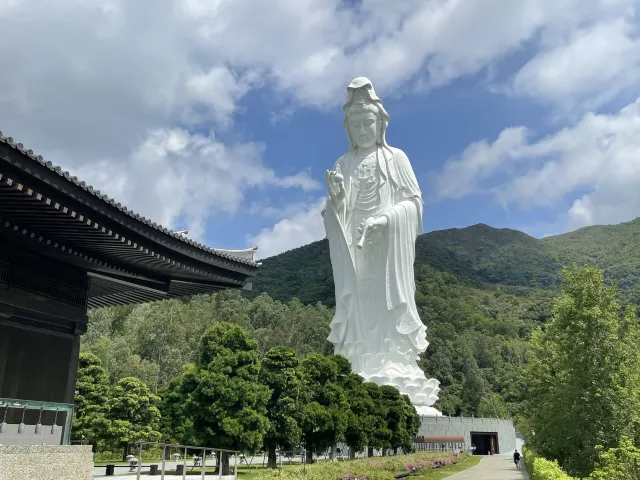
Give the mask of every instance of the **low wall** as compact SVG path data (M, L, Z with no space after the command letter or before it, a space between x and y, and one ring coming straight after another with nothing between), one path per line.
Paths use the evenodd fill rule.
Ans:
M90 445L68 445L64 446L38 445L0 445L0 479L5 480L92 480L93 476L93 457Z
M35 431L36 425L26 425L24 433L18 433L19 425L13 424L7 424L5 432L0 433L0 445L54 445L59 446L62 442L62 434L65 427L59 425L55 433L51 433L52 429L52 425L42 425L42 433L36 434Z
M496 433L498 437L498 446L500 454L507 454L516 449L516 434L512 420L500 419L463 417L422 417L422 422L417 436L464 436L465 440L465 450L469 450L471 446L471 432L481 432Z

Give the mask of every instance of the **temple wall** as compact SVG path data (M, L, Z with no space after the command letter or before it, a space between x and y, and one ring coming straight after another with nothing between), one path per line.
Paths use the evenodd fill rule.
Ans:
M0 397L66 403L72 403L74 399L67 396L69 376L69 370L74 352L72 339L5 325L0 322Z
M18 433L19 424L8 424L5 431L0 433L0 445L52 445L59 446L62 442L62 436L64 429L64 424L58 426L55 432L52 433L52 424L43 424L41 433L35 434L36 425L31 424L27 424L23 433ZM62 419L62 415L60 415L58 421ZM2 479L0 474L0 480Z
M90 445L59 446L41 445L37 446L15 445L0 445L0 478L4 480L32 479L37 480L93 480L93 457Z
M516 432L512 420L503 419L458 417L422 417L422 422L418 434L420 436L465 436L465 445L464 449L468 451L472 444L471 439L471 432L484 432L497 434L500 454L506 454L511 452L516 449Z

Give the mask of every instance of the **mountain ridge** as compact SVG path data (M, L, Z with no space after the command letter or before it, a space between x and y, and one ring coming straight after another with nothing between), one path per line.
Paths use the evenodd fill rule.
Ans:
M460 280L476 284L501 285L509 287L541 288L554 290L558 288L561 269L573 263L600 266L605 272L607 279L619 287L621 298L628 303L640 303L640 289L637 285L640 278L640 217L631 221L613 225L596 225L584 227L575 231L539 239L514 229L498 228L482 223L466 227L432 231L420 235L416 242L416 265L426 264L437 270L456 275ZM255 292L267 292L277 299L286 300L296 296L304 303L322 302L333 306L333 282L328 245L325 239L262 260L263 264L254 282Z

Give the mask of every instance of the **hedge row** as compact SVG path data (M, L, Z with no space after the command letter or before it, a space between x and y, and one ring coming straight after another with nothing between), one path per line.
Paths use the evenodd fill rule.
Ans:
M550 461L536 455L530 450L523 446L523 454L524 462L530 477L530 480L575 480L574 478L566 474L560 467L556 461Z

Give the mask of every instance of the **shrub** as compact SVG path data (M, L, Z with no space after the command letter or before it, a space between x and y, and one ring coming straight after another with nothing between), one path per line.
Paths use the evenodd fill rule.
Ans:
M557 461L550 461L536 455L530 450L523 446L523 459L531 480L574 480L572 476L567 475L558 465Z
M598 460L594 472L590 475L589 480L617 480L640 479L640 449L634 445L631 439L625 436L621 438L618 447L605 450L601 447L598 447Z

